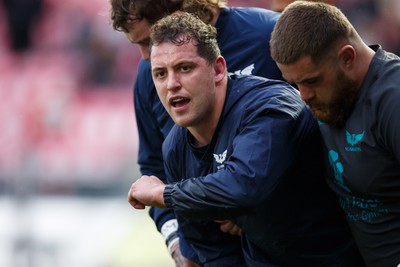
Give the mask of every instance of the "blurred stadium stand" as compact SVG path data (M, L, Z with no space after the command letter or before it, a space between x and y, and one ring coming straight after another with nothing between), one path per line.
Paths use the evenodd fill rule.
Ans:
M6 19L4 5L0 9L0 34L1 38L0 47L0 118L2 131L0 133L0 174L1 192L12 192L15 177L26 177L36 193L67 193L104 191L125 192L127 182L137 175L136 159L137 141L132 102L132 87L136 74L136 63L140 57L137 49L126 41L123 34L114 32L108 22L108 1L83 1L77 0L59 1L43 0L39 6L39 0L35 0L37 8L33 8L32 21L29 27L30 42L25 46L14 47L8 22L17 23L16 19ZM380 42L387 50L400 53L400 1L392 0L383 1L363 0L337 0L337 5L343 9L368 42ZM251 6L268 7L268 0L239 0L228 2L235 6ZM14 1L4 0L4 4L28 2L19 0Z
M115 33L108 24L108 5L106 1L43 1L41 16L31 28L31 42L25 46L14 47L6 20L0 19L0 33L3 40L0 44L0 117L2 131L0 131L0 187L2 192L13 192L21 181L35 193L63 194L86 193L125 193L133 176L138 176L135 157L137 144L136 131L132 103L132 86L135 76L135 65L140 56L121 34ZM4 9L0 9L0 13L4 19Z

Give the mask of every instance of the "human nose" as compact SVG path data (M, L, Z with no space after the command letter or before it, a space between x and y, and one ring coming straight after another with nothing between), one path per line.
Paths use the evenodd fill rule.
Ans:
M299 85L298 84L298 88L300 92L301 98L302 100L306 102L307 101L313 98L314 96L314 92L310 89L305 86Z
M175 90L180 87L179 77L175 74L172 72L171 71L168 75L167 82L167 89L170 90Z
M140 53L143 59L145 60L149 60L149 48L150 47L146 46L139 45L139 47Z

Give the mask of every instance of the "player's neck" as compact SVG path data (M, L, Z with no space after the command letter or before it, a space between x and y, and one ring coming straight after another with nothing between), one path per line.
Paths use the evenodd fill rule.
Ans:
M207 119L206 119L194 126L188 127L188 129L194 138L194 145L197 147L202 147L207 145L210 144L215 132L219 122L219 119L221 115L222 112L223 102L222 105L216 105L215 109L212 112L211 110Z
M188 127L189 132L192 134L193 138L193 144L197 147L202 147L207 145L211 143L213 137L219 122L219 118L220 118L222 112L222 108L218 108L213 112L210 113L210 115L207 120L205 120L201 123L194 126ZM220 105L222 107L223 105L224 104Z

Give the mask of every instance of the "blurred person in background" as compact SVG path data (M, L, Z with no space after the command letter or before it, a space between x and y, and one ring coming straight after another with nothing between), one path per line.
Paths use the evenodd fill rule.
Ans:
M42 0L3 0L3 2L7 23L8 29L8 33L10 36L10 40L11 42L10 47L16 52L22 52L26 50L31 47L32 30L33 30L41 13L42 9Z
M174 123L159 100L152 78L149 57L150 26L163 17L180 10L195 14L205 22L215 26L218 31L217 41L227 62L229 72L234 73L251 74L276 79L281 79L281 74L275 63L268 52L270 34L278 17L279 13L259 8L250 8L228 7L226 1L212 0L111 0L111 20L114 29L125 33L127 39L138 46L143 57L138 66L138 72L134 90L134 104L139 137L139 147L138 164L143 175L154 175L165 180L162 156L162 144ZM151 208L150 214L166 241L170 253L178 266L182 266L185 257L198 262L196 257L189 247L184 245L182 238L179 245L177 231L178 225L173 212L165 209ZM181 249L184 256L181 256L179 246L185 247Z
M400 108L400 58L382 49L380 45L367 46L349 21L338 8L321 3L295 2L286 8L277 22L271 38L271 53L286 79L297 84L302 98L311 108L315 117L319 120L325 148L324 154L327 171L330 175L327 180L331 188L335 192L344 211L358 246L368 266L399 266L400 262Z
M220 53L216 39L216 29L187 13L180 13L162 19L152 27L150 57L153 79L162 103L176 124L171 130L163 145L163 155L168 185L154 176L143 176L132 185L128 198L133 207L140 209L147 205L173 209L178 218L181 233L195 250L203 266L346 266L351 267L363 265L344 215L334 194L328 187L323 178L322 154L318 125L296 89L284 82L246 75L228 75L225 61ZM230 234L221 232L216 221L231 220L241 228L242 243L234 242Z

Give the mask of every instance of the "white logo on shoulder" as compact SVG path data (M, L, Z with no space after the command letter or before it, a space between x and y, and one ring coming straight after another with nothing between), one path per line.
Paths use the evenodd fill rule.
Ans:
M220 164L222 164L226 159L227 154L227 150L226 150L221 154L213 154L214 157L216 162Z
M252 64L248 66L241 70L238 70L233 73L237 75L243 74L241 75L251 75L254 69L254 64Z

